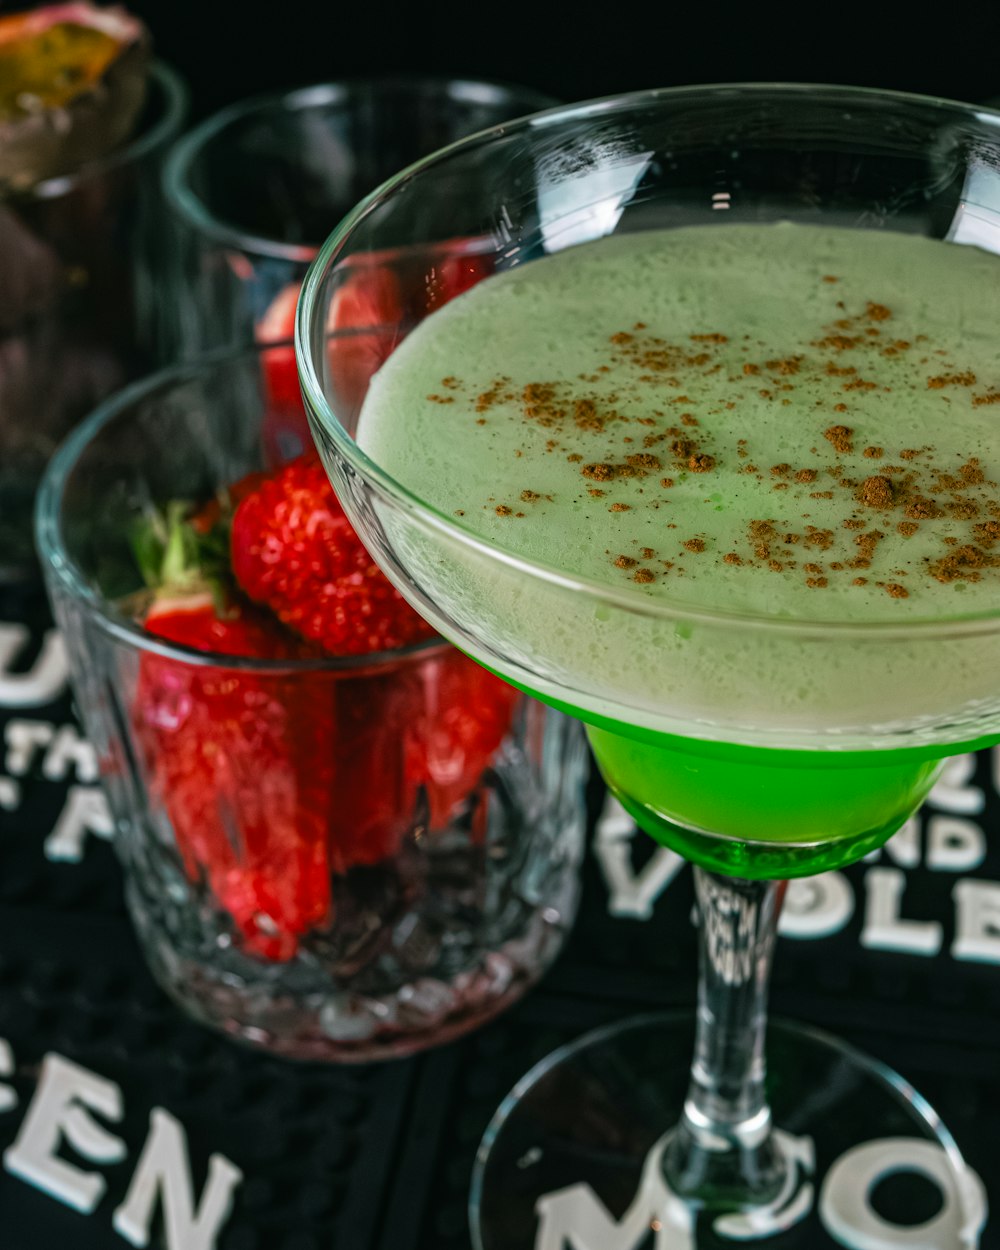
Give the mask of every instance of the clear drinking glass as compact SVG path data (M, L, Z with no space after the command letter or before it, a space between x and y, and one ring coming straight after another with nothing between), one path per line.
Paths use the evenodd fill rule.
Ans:
M935 1114L901 1078L828 1036L786 1024L766 1032L767 985L785 879L847 864L881 845L925 797L945 757L995 742L1000 734L1000 611L888 623L826 622L690 608L533 562L483 539L415 495L360 450L353 437L364 392L327 333L341 291L388 246L421 256L455 238L469 239L497 272L609 234L685 225L785 220L917 233L1000 251L1000 115L960 104L860 89L782 85L735 85L653 91L572 106L477 135L406 169L355 208L324 245L304 285L297 327L300 372L317 443L358 530L396 585L445 636L523 689L581 717L609 787L648 832L694 861L701 941L697 1022L650 1017L601 1030L526 1075L496 1115L477 1159L472 1206L474 1243L491 1250L572 1245L581 1250L652 1243L686 1248L730 1244L888 1246L892 1220L871 1211L872 1186L891 1175L897 1232L936 1186L939 1213L907 1231L920 1246L973 1246L985 1217L985 1193ZM380 327L383 356L413 328L413 317ZM646 663L621 663L625 645Z
M32 515L35 489L45 464L62 437L102 399L148 369L160 331L156 322L163 306L156 284L164 265L159 170L164 151L181 131L187 110L187 88L172 69L155 61L150 71L149 98L135 136L127 145L71 174L46 179L27 190L0 193L0 403L0 578L17 577L33 570Z
M170 325L161 345L162 359L185 358L204 349L280 340L292 335L295 298L309 264L332 227L363 195L410 162L471 132L555 105L554 99L527 87L474 80L414 77L361 80L315 85L284 94L254 98L226 108L191 130L176 146L164 168L164 191L172 213Z
M151 969L168 993L195 1017L234 1037L294 1058L352 1061L409 1053L473 1028L520 997L556 957L575 913L585 813L586 747L575 723L507 687L439 638L386 653L320 660L271 661L206 654L153 637L137 624L127 605L142 585L132 545L136 525L173 500L211 500L216 490L270 464L273 362L277 348L214 356L146 379L108 400L59 448L39 488L37 539L54 611L67 643L75 691L113 812L131 916Z

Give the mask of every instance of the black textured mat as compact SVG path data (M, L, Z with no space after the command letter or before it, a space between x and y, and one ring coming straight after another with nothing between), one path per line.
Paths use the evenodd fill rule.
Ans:
M169 1114L187 1144L195 1205L208 1190L209 1158L218 1153L242 1173L210 1247L234 1250L469 1250L466 1208L472 1162L482 1131L505 1092L538 1058L595 1025L652 1007L691 1005L695 986L690 871L636 832L592 784L595 827L586 861L584 900L574 935L543 987L494 1024L458 1043L407 1061L365 1068L294 1066L240 1048L187 1021L161 994L145 971L121 901L121 878L89 750L79 737L41 594L27 590L0 594L0 1148L0 1246L4 1250L114 1250L128 1244L113 1222L134 1182L155 1108ZM994 1143L1000 1088L1000 803L994 752L956 761L913 826L872 859L821 881L797 884L787 903L773 987L774 1012L825 1027L896 1067L935 1105L985 1184L995 1211L982 1241L983 1250L1000 1250L1000 1169ZM39 1101L39 1078L52 1080L54 1055L121 1091L118 1117L92 1110L90 1120L121 1141L116 1158L96 1163L63 1139L57 1154L79 1173L102 1177L103 1190L87 1215L25 1180L14 1149ZM167 1228L157 1202L149 1245L192 1250Z

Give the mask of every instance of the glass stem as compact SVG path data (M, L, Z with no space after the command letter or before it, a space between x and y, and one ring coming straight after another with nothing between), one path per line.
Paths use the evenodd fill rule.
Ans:
M778 920L786 882L752 881L723 876L695 866L694 876L699 918L700 970L695 1047L689 1087L681 1120L665 1148L663 1167L673 1193L711 1207L743 1207L767 1202L780 1191L787 1167L773 1137L771 1115L765 1092L765 1039L768 988Z

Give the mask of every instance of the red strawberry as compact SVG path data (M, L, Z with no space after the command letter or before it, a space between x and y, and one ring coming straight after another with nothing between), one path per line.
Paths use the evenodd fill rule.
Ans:
M262 352L260 359L266 408L262 421L261 438L268 464L278 465L312 445L301 394L294 351L290 341L294 336L296 307L300 289L298 281L288 284L279 291L257 324L255 338L259 345L275 344Z
M148 580L160 584L143 625L156 636L221 658L208 665L150 653L142 655L132 716L153 804L167 816L187 872L195 880L203 878L241 933L248 949L273 960L292 957L301 936L329 916L331 891L327 836L334 778L330 744L334 729L333 708L324 707L321 690L295 673L252 672L227 665L226 655L277 660L301 658L310 649L266 613L233 599L220 608L221 588L208 589L202 570L214 562L213 536L202 540L177 508L170 508L166 524L156 517L135 546Z
M333 655L350 655L392 650L431 636L433 631L400 596L368 554L352 528L316 455L306 455L285 466L242 500L233 517L230 545L232 572L244 593L252 600L270 608L288 627Z
M350 334L331 340L329 347L332 375L336 380L338 402L351 410L360 405L371 377L390 352L393 341L388 332L404 318L404 306L399 278L392 267L374 262L355 265L332 297L326 318L329 332L372 329L379 332ZM263 352L262 365L268 410L263 423L262 437L269 464L281 464L312 445L302 401L294 351L288 340L294 337L296 307L301 284L292 282L280 290L257 325L255 337L259 344L282 344Z
M289 627L332 654L351 655L392 650L431 636L432 630L401 598L368 555L347 519L317 458L306 456L284 468L243 499L234 515L231 536L232 571L244 593L268 607ZM347 788L354 801L362 792L361 807L352 807L352 826L368 830L377 845L387 844L384 820L399 810L399 802L419 785L427 789L431 826L441 828L478 779L509 726L517 692L454 649L446 648L390 675L382 687L371 677L357 691L351 682L337 701L340 719L339 750L354 753L360 785ZM401 779L392 770L398 753L391 735L406 738L405 776ZM368 757L380 758L387 775L376 781ZM385 735L385 749L374 749L381 735ZM359 840L354 840L352 854L362 854ZM380 799L386 800L380 817L377 811ZM347 692L358 694L353 705Z
M455 649L448 648L421 663L420 674L422 693L420 716L411 727L407 739L406 768L409 780L426 788L431 829L442 829L474 788L509 728L519 692Z
M493 272L493 259L483 254L468 253L463 255L447 255L431 269L425 278L426 290L425 306L428 313L435 311L457 296L475 285Z
M354 265L330 301L327 317L328 332L370 330L370 333L344 333L330 340L328 346L329 375L333 382L334 400L340 413L346 417L359 409L371 378L391 352L396 340L396 328L405 316L405 299L396 269L374 262Z

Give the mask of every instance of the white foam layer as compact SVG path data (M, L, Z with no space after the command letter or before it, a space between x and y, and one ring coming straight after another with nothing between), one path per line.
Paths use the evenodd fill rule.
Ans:
M990 526L1000 514L999 403L1000 261L985 252L910 236L786 225L704 227L617 237L561 253L484 282L418 326L377 374L362 413L358 441L393 477L454 522L502 549L615 588L632 606L615 607L479 559L460 547L387 518L401 552L441 606L492 651L508 651L535 680L574 690L592 709L689 732L810 738L812 730L857 740L876 723L894 729L919 722L930 736L968 712L979 728L990 719L1000 685L1000 656L995 638L837 642L766 629L678 622L649 615L650 606L680 605L791 620L896 623L1000 609L1000 567Z

